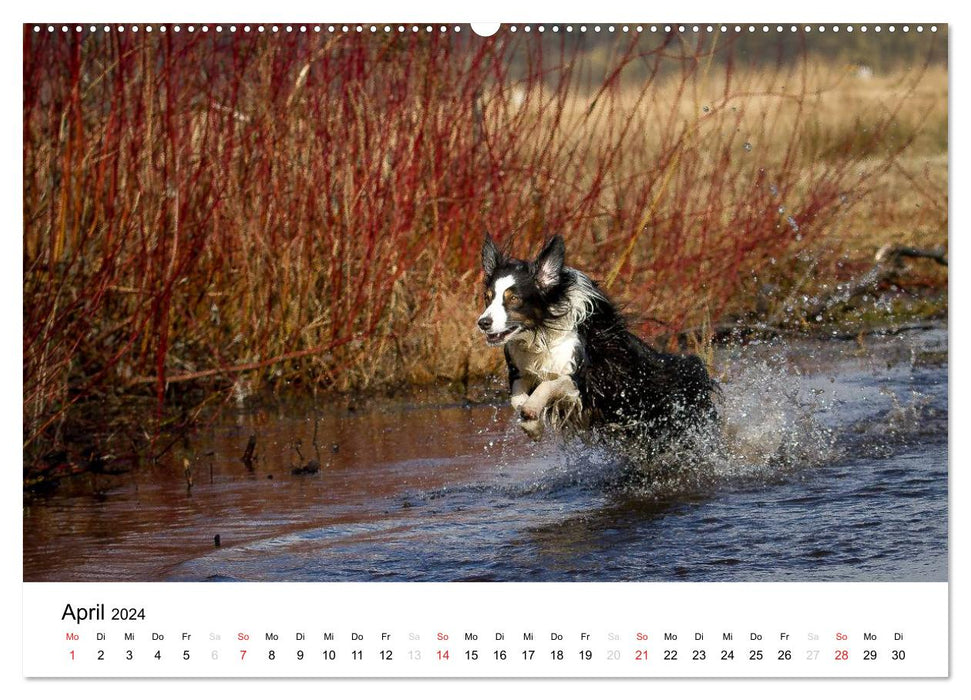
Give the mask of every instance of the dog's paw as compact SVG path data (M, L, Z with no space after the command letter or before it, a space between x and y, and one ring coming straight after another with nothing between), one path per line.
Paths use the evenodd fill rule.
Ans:
M544 426L542 421L537 419L531 420L521 420L519 424L521 428L529 437L535 441L539 441L542 437L544 432Z
M528 422L538 421L541 412L534 406L527 403L519 407L519 414L521 421Z
M525 393L516 394L511 397L511 405L515 411L519 412L523 405L527 402L529 398L529 394Z

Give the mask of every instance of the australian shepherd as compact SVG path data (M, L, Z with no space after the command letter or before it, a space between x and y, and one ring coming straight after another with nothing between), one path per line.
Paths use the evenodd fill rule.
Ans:
M629 331L624 317L596 282L583 273L565 266L565 245L560 235L550 239L532 262L507 256L488 235L481 252L485 283L485 310L477 321L489 345L503 347L508 370L512 407L518 412L521 427L530 436L539 440L547 424L559 432L591 432L633 439L659 448L688 429L717 421L712 395L716 387L699 357L660 353Z

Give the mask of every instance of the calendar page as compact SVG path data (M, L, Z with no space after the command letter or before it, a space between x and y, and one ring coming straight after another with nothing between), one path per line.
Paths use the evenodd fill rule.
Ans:
M759 22L723 8L705 21L673 22L646 5L609 21L497 22L439 21L351 21L320 8L225 21L76 21L72 16L24 18L22 26L23 675L35 689L64 691L46 679L828 679L946 679L949 675L949 25L943 21Z

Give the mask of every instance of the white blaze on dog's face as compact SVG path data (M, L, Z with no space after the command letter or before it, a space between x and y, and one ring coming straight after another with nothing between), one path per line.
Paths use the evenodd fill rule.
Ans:
M479 318L477 323L480 329L486 334L486 338L489 345L502 345L522 328L519 323L511 323L505 302L512 296L506 292L515 285L515 276L507 275L495 279L491 289L486 292L486 299L488 306Z
M549 240L534 261L521 260L507 256L498 249L491 237L487 236L482 249L482 266L485 278L485 297L486 311L478 318L478 326L485 335L488 343L494 346L503 345L522 331L536 331L542 328L550 313L550 304L557 301L557 290L561 283L564 263L564 245L561 237L556 236Z

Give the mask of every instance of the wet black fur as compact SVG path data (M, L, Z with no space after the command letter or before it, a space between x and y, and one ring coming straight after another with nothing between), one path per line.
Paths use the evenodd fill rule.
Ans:
M714 384L701 360L694 355L678 355L659 352L629 331L625 319L609 301L596 300L594 312L579 325L580 342L577 354L577 368L572 377L580 392L582 404L593 426L609 425L626 436L643 436L662 443L683 431L716 420L716 412L712 397Z
M592 282L599 294L593 296L593 311L576 327L579 340L575 354L575 371L571 376L579 391L587 424L596 431L626 438L637 438L659 447L686 430L716 423L718 415L712 397L718 388L698 356L661 353L629 331L627 320L597 284ZM559 236L549 241L534 263L508 257L494 249L496 257L491 263L487 259L491 238L482 252L487 288L504 275L514 275L517 293L522 297L522 315L533 329L542 325L553 327L564 322L563 306L571 286L576 285L578 273L563 266L563 242ZM556 280L549 288L536 285L535 277L542 260L551 254L557 259L560 271ZM505 347L510 387L521 374Z

